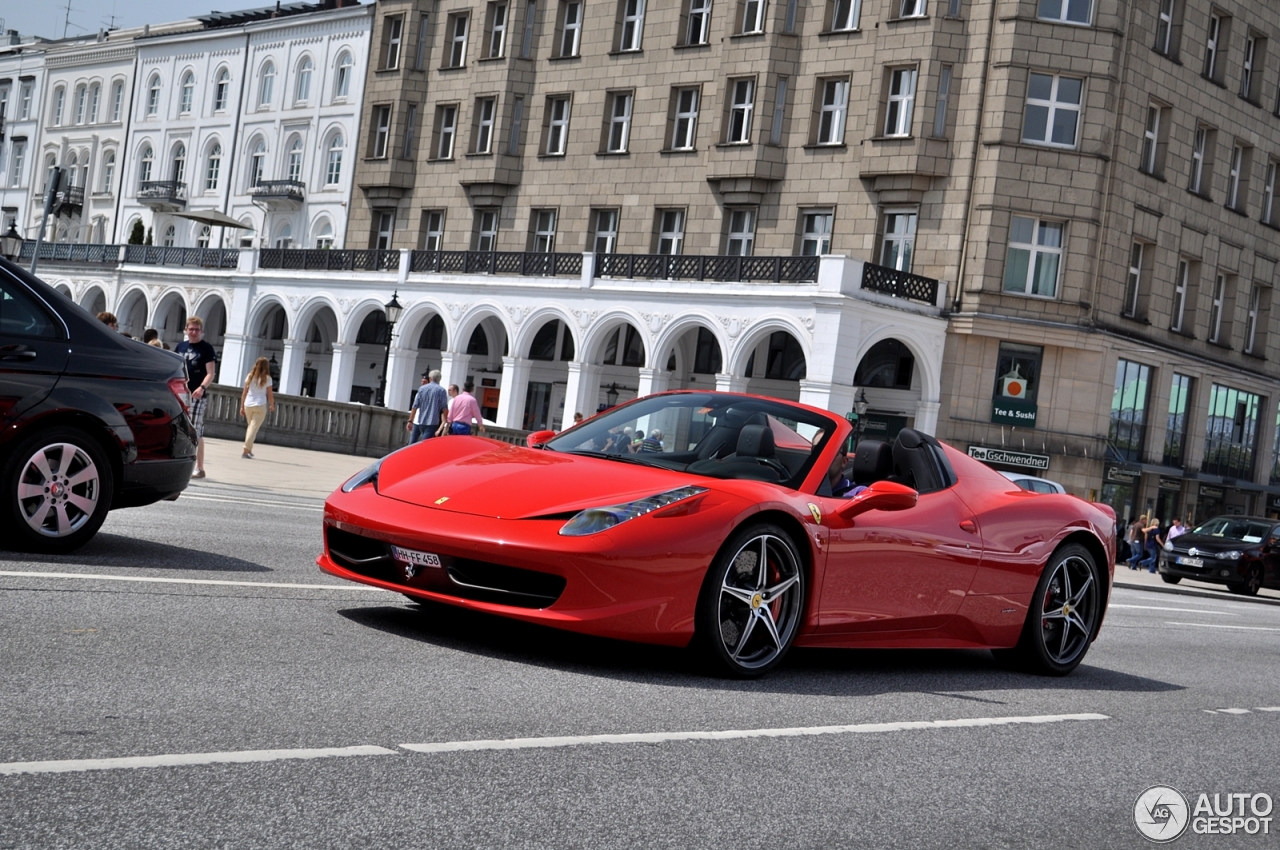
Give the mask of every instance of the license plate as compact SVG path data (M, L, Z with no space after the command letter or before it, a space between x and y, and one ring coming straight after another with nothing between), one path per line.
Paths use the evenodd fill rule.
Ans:
M1182 565L1189 566L1198 568L1203 567L1203 559L1183 556L1179 556L1177 559L1177 564Z
M404 563L422 567L442 568L439 556L433 553L408 549L392 545L392 553L395 560Z

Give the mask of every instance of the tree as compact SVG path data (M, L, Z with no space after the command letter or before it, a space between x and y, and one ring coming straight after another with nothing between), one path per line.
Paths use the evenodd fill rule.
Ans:
M142 245L144 241L144 227L141 220L135 220L132 227L128 240L128 244L133 245Z
M149 246L153 245L152 232L152 228L147 228L145 238L143 244Z

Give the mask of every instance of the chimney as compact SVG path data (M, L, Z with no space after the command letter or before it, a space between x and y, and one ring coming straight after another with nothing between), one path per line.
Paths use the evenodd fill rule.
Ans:
M11 45L17 45L21 43L20 35L18 29L11 29L7 31L8 43Z
M150 24L144 24L143 29L142 36L145 37L149 36L150 28Z

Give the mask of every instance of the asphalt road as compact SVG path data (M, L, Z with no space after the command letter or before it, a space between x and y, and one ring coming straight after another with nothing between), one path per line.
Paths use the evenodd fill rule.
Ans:
M764 681L736 682L704 678L683 652L571 636L438 607L421 608L396 595L341 583L318 571L320 500L201 482L177 502L114 513L95 542L69 557L0 555L0 848L297 847L558 848L991 848L1148 846L1134 825L1134 800L1151 785L1171 784L1195 803L1200 793L1280 794L1280 607L1223 596L1210 599L1117 588L1102 636L1080 669L1063 680L1005 672L984 652L795 651L784 668ZM1269 835L1182 835L1176 847L1275 847L1280 810ZM637 740L581 740L630 733L670 733Z

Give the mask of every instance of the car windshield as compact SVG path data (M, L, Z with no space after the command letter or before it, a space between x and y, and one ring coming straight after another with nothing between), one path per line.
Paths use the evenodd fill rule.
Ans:
M1241 541L1247 543L1257 543L1265 539L1270 529L1270 525L1266 523L1248 520L1236 517L1216 517L1193 529L1193 533L1208 536Z
M768 481L795 488L803 479L835 430L836 422L832 418L779 401L718 393L676 393L645 397L602 413L551 439L543 447L552 451L596 455L627 462L641 463L721 478L739 478Z

